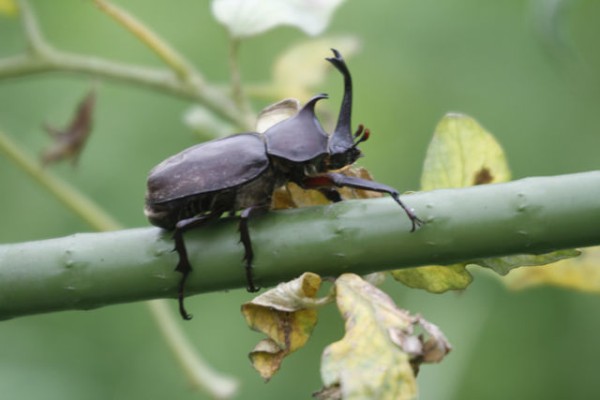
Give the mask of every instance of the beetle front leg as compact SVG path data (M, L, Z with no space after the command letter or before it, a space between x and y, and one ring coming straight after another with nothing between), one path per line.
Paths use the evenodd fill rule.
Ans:
M330 202L339 202L343 200L340 194L336 189L332 188L318 188L319 192L325 196Z
M304 187L309 188L319 188L331 186L346 187L384 193L388 194L402 207L409 218L411 220L412 226L411 232L415 231L417 227L421 226L424 222L418 218L413 209L406 206L400 199L398 191L392 187L373 181L346 175L339 173L326 173L324 174L307 178L304 182Z
M188 256L187 251L183 237L183 233L190 230L201 226L219 217L221 213L212 213L206 215L194 217L182 220L177 223L173 235L175 246L174 251L178 252L179 260L175 270L182 274L178 288L178 293L179 311L183 319L189 320L193 317L185 311L184 300L185 295L184 290L187 279L192 269Z
M245 264L247 287L247 292L256 292L260 290L260 288L255 286L254 282L252 260L253 262L254 254L248 228L248 221L250 216L262 214L267 211L267 207L250 207L243 210L240 214L239 230L240 234L240 241L243 245L245 250L243 259Z

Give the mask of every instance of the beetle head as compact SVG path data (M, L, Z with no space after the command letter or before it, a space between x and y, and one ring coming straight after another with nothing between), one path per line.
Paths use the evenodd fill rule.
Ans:
M350 73L342 56L337 50L331 49L335 57L325 58L343 75L344 81L344 93L336 127L329 140L328 151L330 155L329 164L329 169L338 169L351 164L357 160L361 155L361 153L357 146L361 142L367 139L369 131L360 126L355 135L356 139L352 136L351 127L352 95L352 81Z

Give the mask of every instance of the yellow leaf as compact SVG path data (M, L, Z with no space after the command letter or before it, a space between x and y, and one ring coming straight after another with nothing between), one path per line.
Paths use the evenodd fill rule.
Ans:
M446 188L458 188L482 184L504 182L510 180L510 171L505 157L502 148L492 135L488 132L474 119L462 114L452 113L446 115L438 124L428 148L421 178L421 190L432 190ZM428 266L392 271L392 277L410 287L424 289L433 293L440 293L450 290L463 290L472 282L472 276L466 269L468 262L449 266Z
M297 114L300 109L300 103L297 99L291 98L287 98L265 108L259 114L257 121L256 132L263 133L268 129L279 122L280 122Z
M421 179L422 190L466 187L481 184L504 182L510 180L510 171L502 149L493 136L477 123L473 118L460 114L447 114L438 125L428 149ZM470 284L472 278L466 268L469 263L492 269L499 274L504 275L520 266L534 266L548 264L560 260L577 256L579 252L575 250L561 250L544 254L520 254L502 257L482 259L451 266L429 266L393 271L392 274L395 279L411 287L420 288L437 293L448 290L463 289ZM541 275L538 268L530 267L526 269L520 268L510 275L509 281L513 287L529 285L528 280L532 279L536 284L549 283L560 284L557 277L562 276L567 281L561 285L574 287L578 285L584 287L590 284L579 276L573 280L573 271L563 274L559 268L555 273L553 264L552 272L548 269L542 269L547 272ZM524 279L523 284L518 283L519 279Z
M582 249L580 257L564 260L548 265L524 268L520 268L510 271L512 272L502 279L508 287L512 289L523 289L543 285L552 285L596 294L600 293L600 246Z
M315 190L305 190L291 182L275 191L272 200L272 208L277 209L296 208L320 205L330 204L330 201L322 194ZM350 188L336 188L343 199L362 199L382 197L382 193ZM369 180L373 180L372 176L365 168L361 167L350 166L340 171L343 175L358 177Z
M255 347L249 355L249 357L253 366L260 374L263 379L267 381L278 371L286 353L277 343L270 339L262 339Z
M430 190L444 188L457 188L489 183L505 182L510 180L510 171L502 149L494 137L472 118L461 114L452 113L445 116L437 126L432 140L429 146L424 164L421 185L421 190Z
M348 59L359 50L359 42L355 37L349 36L325 37L304 41L287 49L276 61L273 68L273 80L269 85L251 86L247 90L249 94L273 98L281 98L292 97L305 100L312 97L314 88L320 86L325 80L326 74L334 70L324 59L332 54L327 49L336 48Z
M411 399L416 397L417 389L415 377L418 364L424 360L431 362L439 362L450 349L448 342L437 327L396 307L392 300L383 292L354 274L343 274L335 282L337 306L345 320L346 335L341 340L328 346L323 353L321 373L325 388L321 393L327 393L327 399L336 394L345 400L358 399ZM419 335L413 331L418 325L427 335Z
M0 0L0 15L4 15L12 17L16 16L18 12L18 8L16 4L13 0Z
M448 266L439 266L435 265L395 270L390 273L394 279L411 288L421 288L433 293L442 293L451 290L460 290L464 289L472 282L473 278L466 268L466 264L456 264Z
M310 206L330 204L330 203L324 195L315 190L305 190L292 182L288 182L287 184L274 191L272 199L272 209L278 209L297 208Z
M269 338L260 342L250 354L250 359L253 365L265 380L269 380L279 369L284 357L301 347L307 342L317 321L317 312L314 307L326 302L328 298L320 299L315 299L321 284L321 279L318 275L311 273L305 273L300 277L288 283L283 283L259 296L242 306L242 311L247 323L252 329L264 333Z

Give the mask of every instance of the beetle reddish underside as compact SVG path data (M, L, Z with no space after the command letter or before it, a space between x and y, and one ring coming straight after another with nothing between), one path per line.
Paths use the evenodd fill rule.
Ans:
M182 274L178 289L179 310L184 319L191 319L183 306L185 283L192 269L188 257L183 235L186 231L206 225L226 213L234 216L239 210L239 228L241 241L244 247L244 262L248 291L257 292L252 273L253 250L248 228L248 221L250 217L269 209L274 190L288 182L293 182L303 188L321 191L330 201L337 202L343 200L335 187L347 187L389 194L402 207L412 223L412 232L423 222L399 199L399 192L392 187L372 181L345 175L335 171L354 163L362 155L357 145L368 138L369 131L360 126L353 136L351 128L352 90L351 75L341 54L333 49L334 57L326 58L342 75L344 80L344 93L336 127L331 136L325 132L315 114L315 104L328 96L322 93L309 100L297 114L272 126L262 134L254 132L237 134L193 146L165 160L152 169L149 174L145 202L145 214L152 224L172 232L179 259L176 270Z

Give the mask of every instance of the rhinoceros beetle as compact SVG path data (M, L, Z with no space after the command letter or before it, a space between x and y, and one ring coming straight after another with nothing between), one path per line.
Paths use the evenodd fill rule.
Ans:
M205 225L227 213L234 215L239 211L239 231L244 250L244 260L248 291L254 292L258 290L254 283L252 271L253 251L248 228L248 220L253 215L268 210L275 189L291 181L303 188L318 190L333 202L342 200L335 187L347 187L389 194L404 210L412 223L412 232L422 223L411 208L406 207L399 197L399 192L390 186L332 171L351 165L362 155L357 145L369 138L369 131L360 125L353 136L351 129L352 88L351 75L341 54L333 48L334 57L326 58L344 77L344 92L340 111L334 132L330 135L325 132L315 114L315 104L328 96L322 93L309 100L297 114L272 126L262 134L254 132L237 134L193 146L163 161L151 170L148 177L145 205L145 214L153 225L174 231L173 237L179 260L175 270L182 274L178 289L179 310L184 319L191 319L183 304L185 282L192 269L183 238L184 232Z

